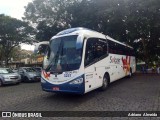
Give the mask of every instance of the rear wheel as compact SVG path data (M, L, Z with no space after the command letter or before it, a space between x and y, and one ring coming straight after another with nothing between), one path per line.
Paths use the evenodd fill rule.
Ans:
M129 78L132 77L132 69L130 67L130 71L128 76Z
M0 87L3 86L3 83L1 79L0 82Z
M110 81L109 83L109 75L107 74L105 74L103 78L103 83L101 88L99 89L103 91L107 89L109 85Z

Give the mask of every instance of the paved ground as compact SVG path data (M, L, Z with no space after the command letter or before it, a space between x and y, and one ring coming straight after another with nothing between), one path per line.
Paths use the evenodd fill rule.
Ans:
M19 85L13 85L5 86L0 88L0 111L69 111L124 111L160 111L160 76L156 75L135 75L131 78L124 78L113 83L110 86L106 91L102 92L98 90L95 90L82 96L62 94L58 94L43 92L41 89L40 83L22 83ZM136 119L153 120L160 119L160 118L131 118L106 118L110 120L138 120ZM98 120L101 118L84 118L86 119ZM75 120L76 119L85 119L83 118L69 118ZM57 118L55 119L62 119L62 118ZM63 118L64 119L69 119L67 118Z

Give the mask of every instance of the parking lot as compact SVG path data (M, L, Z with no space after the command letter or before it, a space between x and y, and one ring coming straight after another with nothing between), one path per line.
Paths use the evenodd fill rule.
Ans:
M0 111L160 111L160 76L156 75L147 75L137 74L130 78L124 78L113 83L110 86L107 90L102 92L98 90L95 90L82 96L78 95L58 94L52 93L48 93L41 90L41 87L40 82L28 83L22 83L18 85L9 85L2 87L0 87ZM154 118L145 118L148 120L153 120L157 118L152 117ZM126 119L132 119L134 120L134 118L123 118ZM115 119L117 118L112 118Z

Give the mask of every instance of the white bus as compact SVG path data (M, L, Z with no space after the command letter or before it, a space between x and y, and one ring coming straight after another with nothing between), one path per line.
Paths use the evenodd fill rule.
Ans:
M41 85L43 90L49 92L63 92L80 94L84 94L95 89L100 88L101 90L105 90L111 82L115 81L126 76L132 76L136 69L136 60L135 60L133 48L127 45L117 41L108 36L102 34L98 32L84 28L70 28L59 33L51 38L51 40L47 43L40 43L36 46L35 51L39 50L44 45L48 44L44 58L43 63L43 69L41 75Z

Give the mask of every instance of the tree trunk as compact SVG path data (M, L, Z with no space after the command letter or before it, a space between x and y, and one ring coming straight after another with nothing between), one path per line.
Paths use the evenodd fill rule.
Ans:
M145 39L146 38L142 38L143 50L143 55L144 55L143 59L146 64L148 64L149 63L148 58L147 43Z

